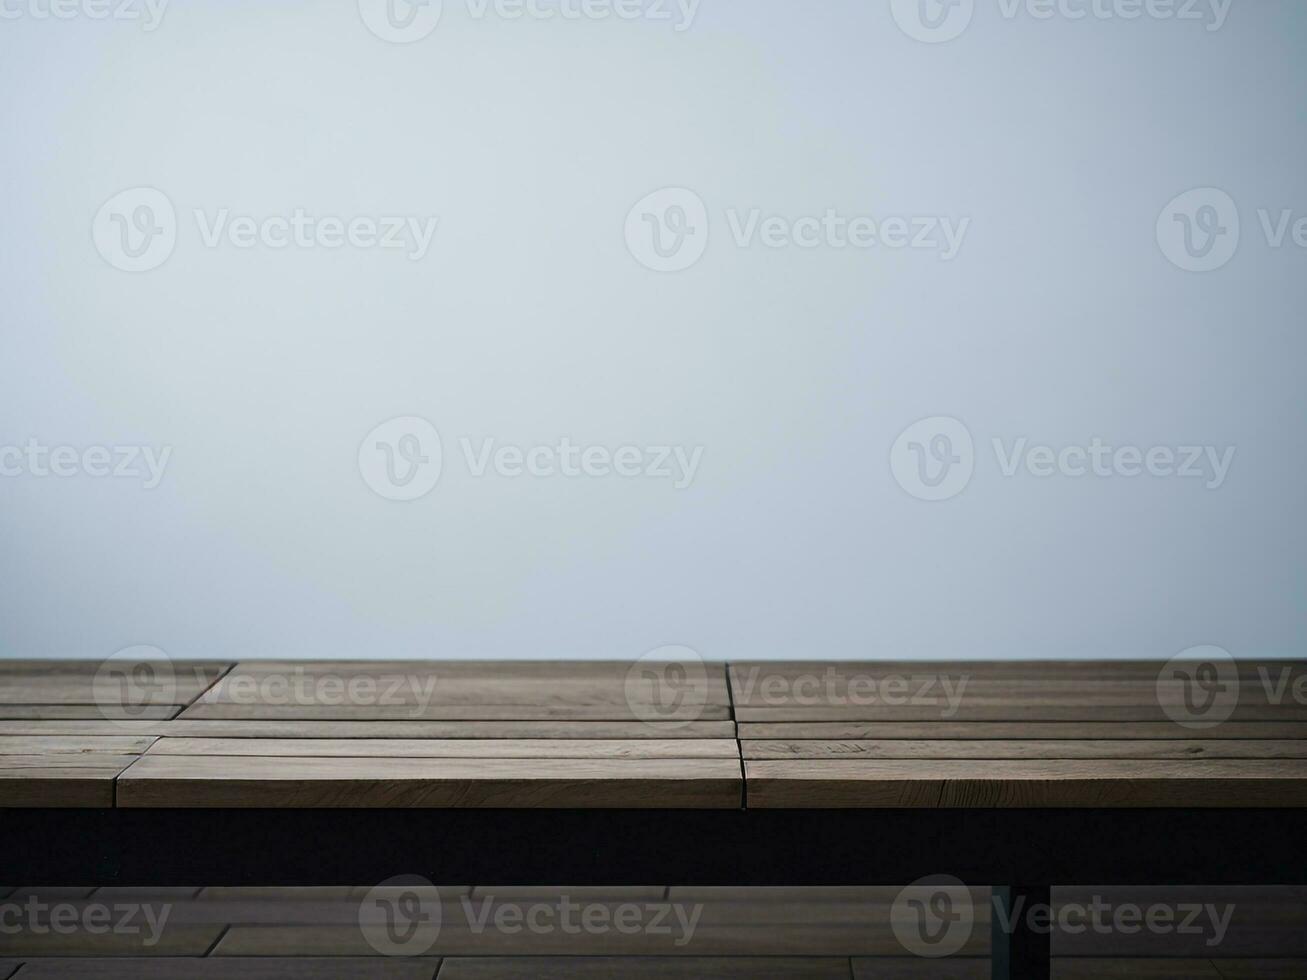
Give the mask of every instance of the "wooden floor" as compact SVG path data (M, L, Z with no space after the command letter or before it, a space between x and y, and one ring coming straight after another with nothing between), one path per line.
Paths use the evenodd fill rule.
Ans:
M1298 807L1307 805L1307 709L1299 697L1307 665L1300 661L1239 664L1237 701L1213 725L1182 712L1192 692L1150 662L752 663L659 666L585 662L188 662L160 668L139 688L105 675L99 662L0 661L0 807L545 807L566 808L1103 807Z
M0 978L275 978L437 978L441 980L507 980L511 978L753 978L978 980L989 977L989 891L974 888L972 911L976 926L956 956L936 960L907 957L894 932L894 888L756 889L666 887L597 889L440 887L440 934L415 957L383 957L370 945L357 919L366 888L262 889L247 888L87 889L0 888L7 929L0 930ZM1101 900L1112 906L1166 904L1181 910L1202 902L1229 911L1219 944L1208 943L1214 934L1162 935L1146 932L1093 934L1061 929L1053 935L1056 978L1238 978L1307 976L1307 897L1300 888L1055 889L1055 908ZM691 933L497 929L493 925L502 909L553 908L563 898L585 908L681 908L696 924ZM89 908L121 909L148 906L160 928L152 933L64 931L11 927L33 900L83 921Z

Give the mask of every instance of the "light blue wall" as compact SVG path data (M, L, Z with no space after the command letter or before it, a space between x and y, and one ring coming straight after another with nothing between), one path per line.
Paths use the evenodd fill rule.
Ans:
M171 447L163 477L39 476L13 453L0 484L0 655L99 657L138 643L178 656L634 657L663 644L688 644L707 658L1167 656L1201 643L1244 655L1302 654L1306 622L1307 247L1267 242L1257 210L1307 217L1307 5L1297 0L1235 0L1223 23L1142 17L1039 18L1013 0L980 0L960 37L926 44L899 28L913 6L852 0L701 0L692 23L475 18L464 0L447 0L436 30L413 44L389 44L370 33L355 3L176 1L153 32L132 21L37 18L26 0L6 0L0 27L0 446ZM297 206L314 215L439 217L430 250L418 261L392 249L205 246L194 214L290 215ZM967 230L954 258L925 249L737 246L730 214L942 217ZM473 475L459 443L703 448L694 479ZM1234 448L1225 479L1005 474L991 441L1087 447L1096 435L1109 446ZM374 427L403 415L429 419L444 444L440 483L420 499L395 503L370 490L359 446ZM164 192L177 213L176 248L152 272L121 272L96 250L96 212L120 191L145 186ZM651 272L623 238L628 212L647 193L669 186L690 189L706 207L707 252L683 272ZM1239 214L1239 248L1220 269L1186 272L1167 258L1168 201L1203 186L1225 191ZM974 472L958 494L932 503L905 491L920 453L966 456L928 427L890 451L910 423L939 416L958 419L974 441ZM1130 13L1133 0L1097 0L1101 10Z

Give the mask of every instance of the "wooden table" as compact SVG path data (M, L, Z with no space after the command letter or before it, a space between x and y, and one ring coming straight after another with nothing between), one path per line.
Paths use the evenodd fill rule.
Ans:
M99 883L328 884L423 872L488 884L530 881L617 885L669 879L689 884L901 884L935 873L1010 888L1013 899L1038 899L1056 884L1302 884L1303 807L1307 804L1307 665L1300 661L1204 665L1119 662L618 663L614 662L284 662L109 664L56 661L0 661L0 809L23 877L53 884L83 882L91 868ZM1019 929L995 936L998 970L1047 972L1047 938Z

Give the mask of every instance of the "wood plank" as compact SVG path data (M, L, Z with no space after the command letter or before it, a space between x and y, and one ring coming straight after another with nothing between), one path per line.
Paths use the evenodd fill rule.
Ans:
M928 721L1029 722L1160 722L1170 720L1163 706L1157 701L1134 703L1125 698L1116 703L1075 700L1069 696L1055 698L1004 696L981 698L969 695L955 706L896 704L770 707L761 708L736 707L736 717L739 722L834 721L924 722ZM1307 708L1292 701L1278 704L1241 701L1233 709L1230 718L1235 721L1300 722L1307 713Z
M796 740L780 741L758 740L742 742L743 758L749 760L821 759L1202 759L1247 759L1307 758L1307 740L1115 740L1111 739L1045 740L998 739L992 740L930 740L881 739L877 740Z
M1170 722L1043 722L1018 720L1003 722L969 721L884 722L845 721L837 722L804 721L794 722L741 722L738 726L740 740L945 739L1095 739L1099 738L1196 740L1208 738L1231 739L1307 739L1307 722L1245 722L1229 721L1211 729L1192 729Z
M344 705L318 704L214 703L198 702L184 710L179 717L186 720L376 721L628 721L640 718L627 705L591 704L558 705L506 704L469 705L440 703L392 705L356 704ZM710 705L699 708L693 720L728 721L732 715L728 704Z
M1307 975L1307 959L1275 958L1251 958L1247 959L1213 959L1213 965L1224 980L1300 980Z
M1053 976L1060 980L1220 980L1221 975L1207 958L1178 959L1068 958L1060 957L1054 960Z
M737 743L732 739L697 740L687 739L600 740L550 739L369 739L327 738L323 739L191 738L164 737L155 742L150 750L151 755L306 757L584 759L676 759L709 758L738 759Z
M991 976L989 959L976 959L950 958L946 959L868 958L854 958L851 963L854 980L988 980ZM1061 980L1061 974L1055 972L1054 976Z
M1307 763L1299 760L1076 760L985 760L983 765L963 760L808 760L800 761L755 761L745 763L750 808L878 807L1268 807L1307 806Z
M745 688L759 689L766 677L778 677L790 682L815 676L824 681L829 674L839 677L891 677L921 675L964 675L979 679L1034 678L1063 679L1068 678L1109 679L1118 678L1155 679L1170 659L1164 657L1151 659L1062 660L1058 659L961 659L935 660L897 659L736 661L729 664L729 676L736 694L747 694ZM1307 672L1307 660L1299 658L1236 658L1235 665L1241 679L1261 681L1263 670L1276 677L1283 668L1296 673Z
M114 779L140 756L103 753L82 753L78 754L54 754L30 756L14 755L0 756L0 807L111 807L114 803Z
M680 924L669 918L667 931L656 934L637 930L622 934L613 929L537 929L496 930L492 922L478 931L450 921L457 913L446 905L440 931L428 951L435 956L578 956L595 957L724 956L831 956L835 950L849 950L860 955L903 955L903 949L889 922L851 919L838 924L807 923L793 929L777 924L730 923L715 925L699 923L688 943L677 942L684 937ZM238 957L274 955L361 955L372 949L357 925L236 925L229 929L211 955ZM988 947L988 928L974 932L968 945L969 955L984 955ZM622 904L594 903L584 906L592 916L602 905L610 915Z
M73 670L61 664L58 669L50 670L40 667L9 671L0 675L0 704L42 704L97 705L107 691L112 692L112 684L97 683L102 663L80 665ZM153 664L157 674L157 683L149 689L137 692L142 704L187 704L214 683L230 665L213 662L161 662Z
M511 759L374 759L157 756L147 754L140 757L118 780L118 806L235 807L284 806L309 807L533 807L736 808L742 803L739 763L728 759L515 760Z
M736 732L733 721L701 721L686 723L648 723L641 721L416 721L241 721L169 720L130 722L107 721L102 718L83 720L60 720L0 721L0 736L37 735L114 735L245 738L344 738L553 739L733 739Z
M176 980L181 977L190 980L375 980L433 980L439 968L439 960L435 958L403 958L374 956L367 958L268 958L247 960L207 958L53 958L29 960L17 980Z
M460 706L594 707L627 708L632 697L647 697L644 687L627 684L633 664L626 662L549 661L459 662L420 661L402 662L330 662L254 661L240 663L202 696L204 704L279 703L360 704L364 702L402 706L425 704ZM699 696L710 705L729 705L725 666L717 664L705 666Z
M104 720L111 717L124 723L172 718L182 710L182 705L149 704L117 712L110 706L103 707L92 704L14 704L0 706L0 721L51 720Z
M0 736L0 756L21 755L72 754L92 752L123 754L141 754L154 742L154 738L128 735L74 736Z
M439 980L609 980L617 976L630 980L806 980L850 980L848 959L835 957L809 958L726 957L722 958L680 957L451 957L444 962ZM921 978L946 976L938 973L918 973Z
M7 928L0 932L0 955L27 960L38 957L115 956L152 957L202 956L214 945L227 927L221 923L180 923L172 921L168 904L152 906L146 913L139 904L118 905L82 901L58 904L52 908L60 914L63 925L57 930L50 928L51 908L44 909L36 925L22 917L17 929ZM94 916L88 920L82 917L87 914Z

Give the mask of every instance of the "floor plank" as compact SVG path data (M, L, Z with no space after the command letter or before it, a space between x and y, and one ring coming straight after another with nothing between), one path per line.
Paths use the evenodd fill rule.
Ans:
M1250 958L1248 959L1215 959L1211 962L1223 980L1301 980L1307 976L1307 959L1263 958Z
M983 766L968 760L801 760L746 762L749 807L1100 807L1274 807L1307 805L1307 763L1300 760L1182 760L983 760Z
M86 736L67 735L31 736L0 736L0 756L97 753L126 754L136 755L143 752L154 742L154 738L130 735L108 735Z
M114 779L140 756L90 752L38 755L33 756L15 755L0 756L0 807L112 807L114 803Z
M177 704L149 704L118 710L110 705L101 706L93 704L0 704L0 721L73 720L103 721L108 718L126 723L148 720L170 719L177 715L185 706Z
M1200 958L1167 960L1104 958L1058 958L1054 960L1053 980L1220 980L1221 976L1209 960Z
M854 980L989 980L991 973L989 960L982 959L950 958L946 959L866 958L856 958L851 962Z
M30 960L15 980L375 980L433 980L439 968L439 959L405 959L374 956L369 958L273 958L244 960L205 958L144 959L140 958L94 959L50 959Z
M479 662L257 662L239 663L182 715L187 718L206 719L264 718L271 719L411 720L608 720L647 719L661 692L657 684L630 681L635 665L629 663L573 661ZM705 665L692 679L692 713L671 720L729 720L730 706L724 664Z
M276 739L188 738L164 737L150 748L150 755L200 756L343 757L397 758L642 759L739 758L736 742L730 739L703 740L685 739L604 740L532 739Z
M39 668L26 671L12 671L0 677L0 704L81 705L98 705L113 688L99 672L102 665L95 664L76 671L49 672ZM187 704L216 682L229 665L213 663L175 662L156 664L156 684L137 692L144 704L154 703Z
M440 980L610 980L616 976L630 980L814 980L850 980L849 960L841 958L796 958L586 957L485 957L481 958L448 958L441 969Z
M682 723L662 723L637 721L366 721L296 720L211 720L107 721L102 716L85 720L58 720L0 721L0 736L51 735L120 735L186 737L257 738L338 738L553 739L733 739L735 734L734 723L728 720Z
M943 740L879 739L875 740L753 740L741 742L745 760L827 759L1171 759L1307 759L1307 740L1208 739L1200 740L1039 739Z
M440 759L373 759L158 756L143 755L118 780L118 805L125 807L173 806L178 807L537 807L732 808L740 806L742 789L738 762L731 759L592 759L588 760Z
M1064 722L1015 721L907 721L885 722L845 721L739 722L738 729L741 740L851 740L906 739L932 740L953 739L996 740L1001 739L1050 739L1203 740L1207 739L1230 740L1242 739L1287 740L1307 739L1307 722L1245 722L1229 721L1209 729L1188 728L1169 721L1104 722L1098 721Z

